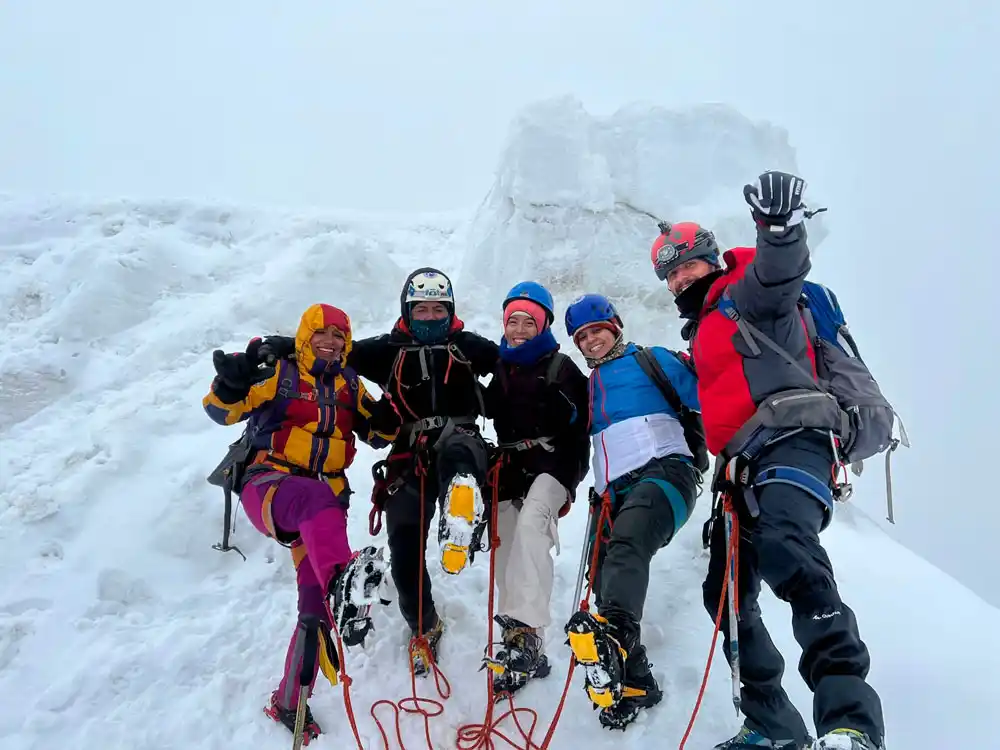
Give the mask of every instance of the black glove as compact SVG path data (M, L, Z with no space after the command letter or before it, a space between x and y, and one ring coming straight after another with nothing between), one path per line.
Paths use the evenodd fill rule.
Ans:
M274 365L264 365L260 351L263 343L260 338L254 338L248 344L245 353L226 354L221 350L214 350L213 355L213 362L217 375L211 389L223 403L236 403L246 398L252 386L274 376L276 369Z
M290 336L273 335L268 336L264 339L259 351L260 357L269 364L273 364L273 360L291 358L296 352L296 341L294 337Z
M383 394L381 399L374 404L371 410L373 415L368 419L368 423L371 429L382 434L391 435L395 433L402 424L402 420L398 411L393 403L387 394Z
M751 208L753 217L758 224L769 231L779 233L799 224L811 215L807 213L806 207L802 202L802 194L807 184L803 179L788 173L777 171L769 171L760 175L754 185L745 185L743 191L745 200Z

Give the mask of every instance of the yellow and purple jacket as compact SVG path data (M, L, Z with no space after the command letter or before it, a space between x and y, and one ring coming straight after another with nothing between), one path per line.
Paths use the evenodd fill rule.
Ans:
M356 451L355 434L372 447L381 448L391 443L395 435L375 431L368 423L379 403L365 389L356 372L345 364L352 347L350 319L344 312L330 305L314 304L303 313L297 332L295 360L280 360L273 376L251 388L245 399L229 404L220 400L213 387L203 399L204 410L217 424L230 425L249 419L253 446L257 451L250 464L264 463L278 472L309 474L325 480L339 497L348 486L344 472L352 463ZM338 360L331 363L316 357L310 343L313 333L333 325L344 333L345 347Z

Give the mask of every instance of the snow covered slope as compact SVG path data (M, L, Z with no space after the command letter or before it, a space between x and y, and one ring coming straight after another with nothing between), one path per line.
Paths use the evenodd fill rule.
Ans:
M199 405L212 376L211 349L236 350L253 334L293 330L304 307L317 300L342 305L352 314L359 337L386 329L398 313L398 289L410 267L428 262L454 271L460 313L474 329L496 336L500 297L509 282L534 275L556 286L561 305L586 288L612 292L621 303L629 334L646 343L667 341L673 317L649 279L646 254L657 216L732 217L720 233L727 245L743 238L740 185L764 167L795 165L783 135L717 108L685 113L635 110L593 122L570 100L534 107L518 122L492 192L471 224L456 216L397 218L291 213L182 204L0 202L0 572L0 749L143 750L288 747L290 737L260 712L279 672L295 611L293 572L287 553L237 520L235 540L249 560L211 550L221 531L221 496L203 481L236 433L213 425ZM855 609L874 658L871 679L884 698L890 747L911 750L990 746L1000 655L974 637L1000 629L1000 612L887 537L863 516L845 507L825 536L847 602ZM706 564L698 533L709 509L705 497L688 527L656 560L643 632L667 699L623 735L600 731L576 676L550 748L676 747L691 712L711 639L711 622L701 605L700 581ZM453 579L438 572L431 542L432 577L448 632L442 644L441 666L452 685L442 716L430 720L434 747L453 748L458 726L483 719L486 676L476 671L486 638L487 559ZM409 696L405 629L394 605L376 612L377 640L348 656L353 706L367 748L384 746L368 709L375 701ZM729 702L728 672L717 664L689 748L704 748L732 734L740 723ZM562 523L553 608L558 621L569 615L585 516L582 502ZM547 634L554 675L526 689L517 704L539 712L538 745L558 703L569 655L558 627ZM326 732L315 748L353 748L342 692L323 683L311 703ZM765 617L790 666L785 685L807 718L810 695L793 670L798 654L783 605L764 595ZM349 527L355 546L366 542L372 451L362 447L353 469L354 503ZM401 722L407 749L424 748L422 721L405 715ZM419 682L420 696L438 698L430 682ZM394 738L391 710L376 711Z

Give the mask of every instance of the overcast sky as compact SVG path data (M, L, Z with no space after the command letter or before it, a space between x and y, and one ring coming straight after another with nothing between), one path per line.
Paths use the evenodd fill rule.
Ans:
M370 0L366 2L175 0L169 3L12 1L0 3L0 191L77 192L103 196L193 197L285 206L307 205L405 211L474 208L489 188L510 119L524 103L552 95L576 94L593 114L607 114L636 99L667 106L720 101L789 129L803 174L830 205L831 237L817 261L817 277L835 287L873 367L905 418L916 448L896 461L898 535L933 561L1000 605L994 553L1000 520L1000 498L993 479L998 439L996 328L993 218L1000 202L998 9L988 0L910 3L691 0L684 2L513 0L494 2Z

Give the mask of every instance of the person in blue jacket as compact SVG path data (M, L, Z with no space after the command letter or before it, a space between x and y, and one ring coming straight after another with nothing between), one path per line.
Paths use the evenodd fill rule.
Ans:
M611 504L611 522L591 531L591 537L600 547L594 587L598 612L577 611L564 627L577 660L586 667L586 692L600 711L599 718L603 727L624 729L644 709L659 703L663 695L651 671L640 637L640 625L649 582L650 563L656 552L671 541L690 516L701 480L678 416L655 381L647 374L638 361L639 347L624 338L622 320L608 298L590 293L571 303L565 314L566 329L592 369L589 382L595 496L608 496ZM698 412L697 380L687 365L666 348L649 347L657 365L670 382L684 406Z

